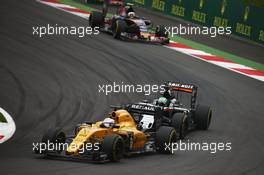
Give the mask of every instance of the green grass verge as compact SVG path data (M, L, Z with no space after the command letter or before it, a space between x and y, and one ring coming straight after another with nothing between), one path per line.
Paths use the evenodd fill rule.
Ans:
M0 113L0 122L4 123L8 123L7 122L5 118L1 112Z
M205 45L189 40L177 36L172 38L173 41L179 42L188 46L204 51L213 55L215 55L226 59L227 60L233 61L233 62L237 63L254 68L258 70L264 71L264 65L260 63L254 62L256 61L250 61L252 60L248 59L231 54Z
M189 40L177 36L170 39L173 41L179 42L181 43L194 48L198 49L217 56L224 58L227 60L230 60L236 63L237 63L254 68L258 70L264 71L264 65L260 63L258 63L249 59L248 59L231 54L211 47ZM69 5L73 6L82 10L90 12L93 11L98 11L97 9L89 7L89 6L75 1L73 0L57 0L60 2ZM109 14L106 16L111 16L114 14Z

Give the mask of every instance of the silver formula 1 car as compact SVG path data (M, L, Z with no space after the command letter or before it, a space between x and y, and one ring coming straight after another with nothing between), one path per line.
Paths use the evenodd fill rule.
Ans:
M142 17L136 16L132 4L127 4L126 6L122 6L117 9L116 15L109 17L107 15L109 2L106 0L102 12L96 11L92 12L89 18L89 23L91 27L97 27L101 30L112 34L114 38L119 39L125 39L138 41L157 44L165 44L169 43L169 38L164 26L158 25L154 28L151 21Z

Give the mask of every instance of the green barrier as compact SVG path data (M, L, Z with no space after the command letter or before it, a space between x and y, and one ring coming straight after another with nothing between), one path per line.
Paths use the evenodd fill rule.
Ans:
M213 26L219 27L221 26L225 27L229 26L232 27L232 34L239 36L264 44L264 5L261 1L255 0L191 0L126 0L126 1L142 7L160 12L169 15L178 17L187 21L210 27Z

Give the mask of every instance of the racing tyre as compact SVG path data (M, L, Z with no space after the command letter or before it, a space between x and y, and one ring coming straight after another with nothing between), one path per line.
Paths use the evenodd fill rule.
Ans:
M66 140L66 136L64 132L63 132L58 129L50 129L43 135L42 139L42 143L46 144L46 146L48 146L47 144L49 143L54 144L54 149L52 150L47 150L44 152L51 151L55 151L59 153L62 151L63 147L62 147Z
M117 162L123 157L124 146L122 137L118 136L120 135L118 135L114 134L105 136L102 142L102 151L106 153L110 161Z
M82 124L77 124L74 129L74 135L76 136L79 132L80 131L79 128L81 125Z
M187 132L188 127L187 122L187 116L183 113L175 113L174 115L173 113L171 124L176 130L179 135L180 140L181 139L184 139Z
M209 128L211 121L212 115L212 111L210 107L201 105L198 105L195 112L195 117L197 124L197 129L207 130Z
M125 21L120 20L116 20L113 28L113 37L117 39L120 39L121 35L121 33L126 31L127 25Z
M157 26L156 29L156 35L159 37L166 37L167 38L168 37L168 33L166 31L165 26L164 26L160 25L162 26Z
M89 20L89 24L92 28L96 27L100 27L99 28L103 25L104 19L103 14L101 12L93 11L90 15Z
M170 154L171 154L171 151L168 147L172 148L170 147L171 143L175 142L177 140L177 136L176 131L173 127L163 126L162 126L157 130L156 137L156 142L157 152L161 153Z

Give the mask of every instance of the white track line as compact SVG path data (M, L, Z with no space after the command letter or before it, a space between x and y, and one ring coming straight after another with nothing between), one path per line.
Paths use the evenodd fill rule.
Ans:
M69 8L76 9L78 8L68 5L59 3L49 2L38 0L37 1L43 4L51 6L57 8Z
M197 55L201 55L212 56L212 54L207 53L203 51L194 49L181 48L173 47L168 47L168 48L181 52L186 54Z
M231 63L227 62L216 61L212 61L208 60L208 62L209 62L216 65L226 68L232 68L247 69L254 70L253 68L249 67L239 64L230 62Z
M89 18L90 14L83 13L79 12L73 12L69 10L63 9L64 8L77 9L79 9L72 6L59 3L49 2L44 1L40 0L36 0L37 2L50 6L63 11L66 12L70 13L77 16L87 19Z

